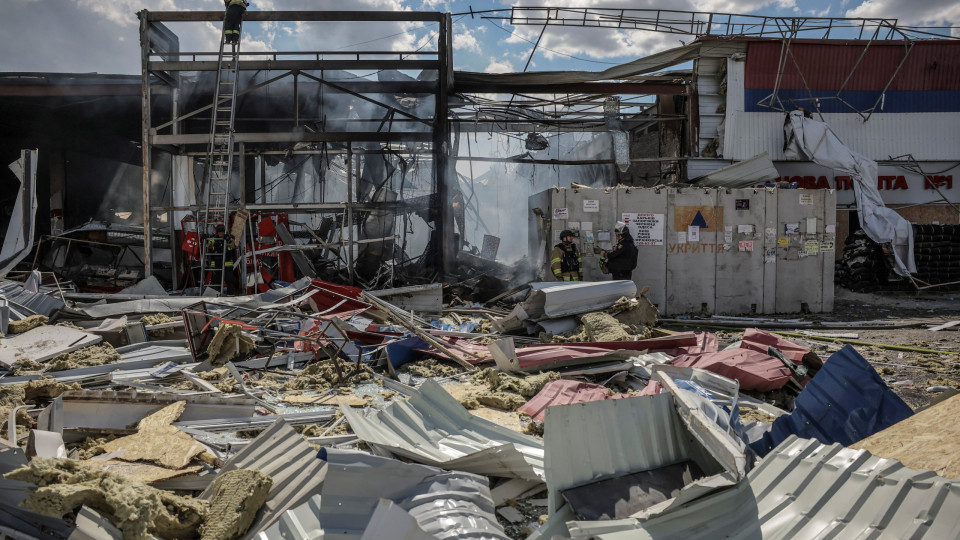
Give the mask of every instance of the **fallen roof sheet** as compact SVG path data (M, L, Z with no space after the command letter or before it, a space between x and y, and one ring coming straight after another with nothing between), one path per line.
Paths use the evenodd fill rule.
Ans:
M370 519L366 529L360 540L435 540L437 537L423 530L412 515L391 501L381 500Z
M572 380L557 380L549 382L532 398L517 411L525 413L535 420L543 422L547 408L552 406L629 397L629 394L616 394L606 386Z
M186 407L180 419L184 421L216 419L227 415L252 417L255 413L258 402L245 398L229 398L205 395L188 396L148 392L122 391L69 390L61 394L41 413L38 422L39 429L64 433L65 442L71 442L86 432L100 432L127 433L127 426L135 424L144 418L177 401L186 401Z
M38 165L37 158L38 150L21 150L21 157L8 165L20 182L18 193L11 212L3 243L0 247L0 276L4 276L20 262L32 249L36 228L35 224L37 208L37 175Z
M491 476L524 478L530 480L544 480L543 444L536 438L519 433L469 413L462 405L433 380L427 380L419 388L417 393L405 401L395 401L383 410L364 418L347 406L340 408L348 423L361 440L386 448L394 453L426 464Z
M960 423L956 422L960 415L960 396L954 396L851 445L850 448L866 450L880 457L899 460L906 466L918 469L927 469L947 478L960 478Z
M193 360L192 356L186 347L181 345L184 341L156 341L125 346L115 349L121 356L120 362L47 373L0 378L0 386L10 384L16 384L34 380L50 378L63 382L84 379L104 374L116 372L130 372L147 369L151 370L160 363L167 362L185 363ZM168 345L164 343L174 343L177 345Z
M815 439L826 444L838 443L849 445L897 423L913 415L912 409L886 385L870 364L849 344L831 356L824 366L806 386L795 401L795 408L791 414L781 416L774 421L771 430L760 440L750 446L762 457L791 435Z
M31 360L35 362L43 362L51 359L60 354L72 352L82 348L100 343L103 339L99 336L80 331L70 327L43 325L12 337L0 339L0 363L9 368L20 360Z
M673 366L684 367L694 367L707 370L737 381L742 389L764 392L781 388L791 379L792 371L778 359L763 353L748 349L735 348L716 352L697 354L686 354L675 357L672 362Z
M221 468L221 473L239 469L255 469L272 478L273 482L266 501L257 518L249 529L245 538L251 538L274 523L288 510L305 502L313 495L318 493L326 472L326 463L316 458L316 451L304 439L282 420L278 420L238 453L227 460ZM212 488L208 487L200 496L209 500Z
M178 312L201 301L208 301L212 300L219 305L232 306L257 307L270 305L309 287L311 282L310 278L304 278L286 287L270 290L260 294L243 296L209 298L201 297L174 297L159 299L147 299L88 306L76 310L87 317L99 319L129 314L150 313L169 313Z
M386 301L395 306L404 310L424 314L441 315L443 306L442 292L443 286L442 282L429 284L378 290L367 291L367 294Z
M748 476L748 480L731 489L704 498L677 511L647 520L629 519L611 521L567 522L572 539L616 540L713 539L720 533L727 539L835 538L960 538L960 482L939 477L930 472L911 469L896 461L875 457L868 452L791 436L765 458Z
M822 366L822 360L808 348L799 345L768 332L754 328L749 328L744 330L741 341L740 348L753 350L766 354L771 346L778 350L788 359L798 365L805 365L818 367Z
M555 318L598 310L611 306L622 297L632 298L636 296L637 292L636 284L632 281L626 280L590 282L579 282L554 285L537 290L533 290L528 298L521 305L528 318L534 320L542 318Z
M749 188L765 182L780 175L769 156L769 152L764 152L753 157L716 170L696 178L691 181L693 185L733 188Z
M35 293L24 289L21 283L8 280L0 281L0 296L7 298L11 305L26 309L34 314L39 314L49 316L63 308L65 304L62 300L45 294Z
M322 448L320 455L328 464L320 495L314 497L304 505L286 512L283 517L260 537L275 540L282 540L294 535L309 538L360 539L370 523L380 502L384 500L395 503L412 517L422 530L440 539L466 538L507 539L494 514L494 506L486 478L468 473L445 471L441 469L355 452ZM392 539L401 536L395 533Z
M548 508L551 514L562 507L561 491L601 479L654 469L691 459L708 475L684 487L678 496L650 508L646 512L652 515L669 511L715 490L733 485L745 476L746 460L742 443L724 431L702 412L700 408L717 408L707 400L695 401L688 392L678 389L665 374L663 380L670 393L566 405L547 409L545 426L546 476L548 487Z

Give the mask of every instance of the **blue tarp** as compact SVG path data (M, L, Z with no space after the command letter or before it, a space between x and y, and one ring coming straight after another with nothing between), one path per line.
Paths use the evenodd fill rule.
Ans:
M385 347L388 358L392 366L396 368L413 360L420 353L414 353L412 349L427 349L431 346L422 339L416 336L398 340L388 343Z
M901 398L891 391L869 363L852 347L848 345L831 356L824 366L806 386L797 398L794 411L775 420L770 431L760 440L750 446L760 457L764 456L791 435L820 441L825 444L838 443L847 446L895 424L913 415L913 411Z

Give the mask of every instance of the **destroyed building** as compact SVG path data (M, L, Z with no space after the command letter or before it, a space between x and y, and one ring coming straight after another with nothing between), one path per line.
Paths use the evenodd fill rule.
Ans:
M952 180L957 161L960 44L940 28L905 27L890 19L790 18L651 10L515 7L462 14L523 25L633 29L690 36L679 46L600 71L480 73L454 69L454 14L437 12L247 11L243 24L304 23L315 30L389 22L428 29L431 42L415 50L343 49L268 51L220 42L218 50L187 50L180 41L199 25L220 25L220 11L139 11L141 75L0 72L0 156L4 156L0 276L0 535L15 538L292 538L421 539L929 537L960 537L954 417L960 400L960 311L947 291L960 284L960 216ZM611 280L603 259L625 229L636 244L638 260L628 279ZM551 256L566 230L582 261L583 281L556 281Z

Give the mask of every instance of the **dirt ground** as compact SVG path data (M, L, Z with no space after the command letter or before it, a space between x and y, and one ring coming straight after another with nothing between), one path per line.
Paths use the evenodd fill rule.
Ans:
M861 328L825 327L812 328L806 327L765 329L772 332L798 333L802 329L826 334L837 333L857 333L857 338L848 338L860 354L869 361L892 389L914 409L929 405L940 393L926 391L930 386L960 386L960 325L935 332L930 332L929 327L952 321L960 321L960 294L948 293L887 293L879 294L855 293L839 288L835 291L835 308L832 313L782 316L781 319L801 319L805 321L842 322L853 326L874 321L892 322L894 327ZM791 336L785 338L809 347L825 360L845 344L840 341ZM738 339L741 332L735 329L721 330L705 327L702 328L717 333L722 347ZM938 352L923 352L885 349L881 346L895 346L913 349L925 349ZM697 328L696 322L682 329Z

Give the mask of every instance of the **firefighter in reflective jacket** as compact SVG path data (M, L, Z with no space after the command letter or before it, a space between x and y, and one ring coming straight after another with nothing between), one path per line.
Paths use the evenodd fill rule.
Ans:
M226 10L223 27L224 43L239 43L240 37L240 24L249 2L246 0L224 0Z
M220 269L222 260L224 282L227 294L234 294L238 288L239 284L234 269L235 251L236 247L232 235L225 235L225 227L222 225L216 225L216 236L207 239L206 244L206 249L208 256L206 264L209 269ZM218 273L215 272L211 274L212 281L217 281Z
M558 281L583 281L582 260L574 240L574 233L569 230L563 230L560 234L561 242L554 247L551 253L551 269L553 274Z

